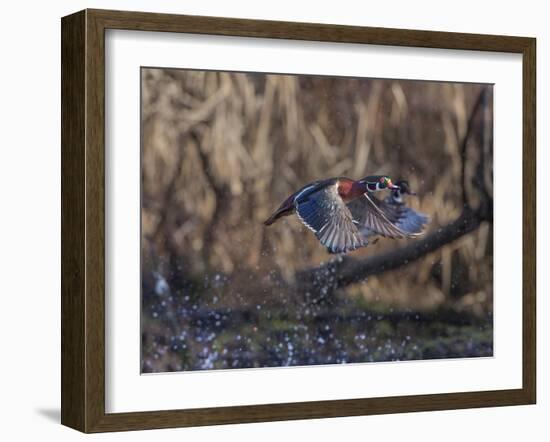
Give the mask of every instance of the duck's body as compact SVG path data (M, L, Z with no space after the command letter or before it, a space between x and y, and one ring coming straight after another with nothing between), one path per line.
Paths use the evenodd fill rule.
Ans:
M319 241L326 247L330 253L345 253L367 245L369 235L365 234L367 230L375 234L393 238L406 238L417 234L401 230L379 207L380 200L373 198L372 193L386 189L396 189L389 178L385 176L371 176L358 181L343 177L332 178L308 184L287 198L275 212L263 223L269 226L282 217L295 213L305 226L314 232Z
M288 197L281 205L263 224L269 226L282 217L292 215L296 211L296 206L308 200L308 198L318 192L322 191L328 187L334 187L331 191L335 192L342 201L346 203L362 195L365 191L363 186L358 182L345 177L339 177L335 178L331 178L314 182L307 185Z

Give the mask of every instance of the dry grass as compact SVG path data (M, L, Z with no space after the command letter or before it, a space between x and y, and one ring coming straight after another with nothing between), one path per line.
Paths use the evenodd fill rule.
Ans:
M359 177L385 172L395 179L407 179L419 196L409 200L412 207L431 215L430 229L436 229L459 216L462 208L461 157L460 148L471 106L484 85L280 75L225 73L145 68L142 72L143 243L144 283L154 270L165 276L175 288L217 274L230 279L232 289L221 302L229 305L254 303L258 300L236 297L240 286L275 271L291 281L297 271L330 259L314 237L296 219L288 218L267 229L261 222L289 195L310 181L335 176ZM492 225L485 223L476 231L414 263L347 289L347 295L402 308L430 310L445 304L481 315L492 311ZM483 149L492 165L492 102L490 98L483 121L468 144L467 157L472 163ZM353 253L357 258L404 245L404 241L381 240L375 245ZM468 183L467 196L475 205L476 189ZM492 169L488 167L484 174L489 187L492 181ZM467 179L475 173L470 166L466 171Z

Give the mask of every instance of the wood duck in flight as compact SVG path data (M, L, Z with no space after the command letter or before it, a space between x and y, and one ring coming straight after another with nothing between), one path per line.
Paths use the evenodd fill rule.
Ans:
M370 176L357 181L343 177L331 178L311 183L305 186L287 198L281 205L263 224L269 226L282 217L295 213L305 226L312 230L320 242L327 248L330 253L346 253L368 245L368 236L379 235L392 238L404 238L417 236L418 232L399 227L399 223L405 226L399 211L395 210L385 203L372 195L375 192L387 189L394 191L401 190L398 186L393 184L389 176Z

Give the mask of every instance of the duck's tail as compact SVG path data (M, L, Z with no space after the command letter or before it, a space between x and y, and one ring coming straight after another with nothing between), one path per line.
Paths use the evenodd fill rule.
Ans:
M266 226L270 226L271 225L281 216L279 212L274 212L269 218L265 220L263 224Z
M269 218L265 220L263 224L266 226L270 226L280 218L286 216L291 215L293 211L293 207L287 207L283 206L276 210Z

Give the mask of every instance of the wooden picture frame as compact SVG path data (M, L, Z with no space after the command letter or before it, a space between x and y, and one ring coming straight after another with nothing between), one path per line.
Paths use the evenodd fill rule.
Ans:
M536 392L535 290L536 278L536 160L535 156L536 74L536 42L533 38L299 23L98 10L85 10L62 18L62 405L61 418L63 424L84 432L97 432L300 419L527 404L535 404ZM530 191L523 193L523 386L517 389L276 404L109 414L105 412L105 115L105 29L117 29L267 38L447 49L503 52L522 54L523 62L523 184Z

